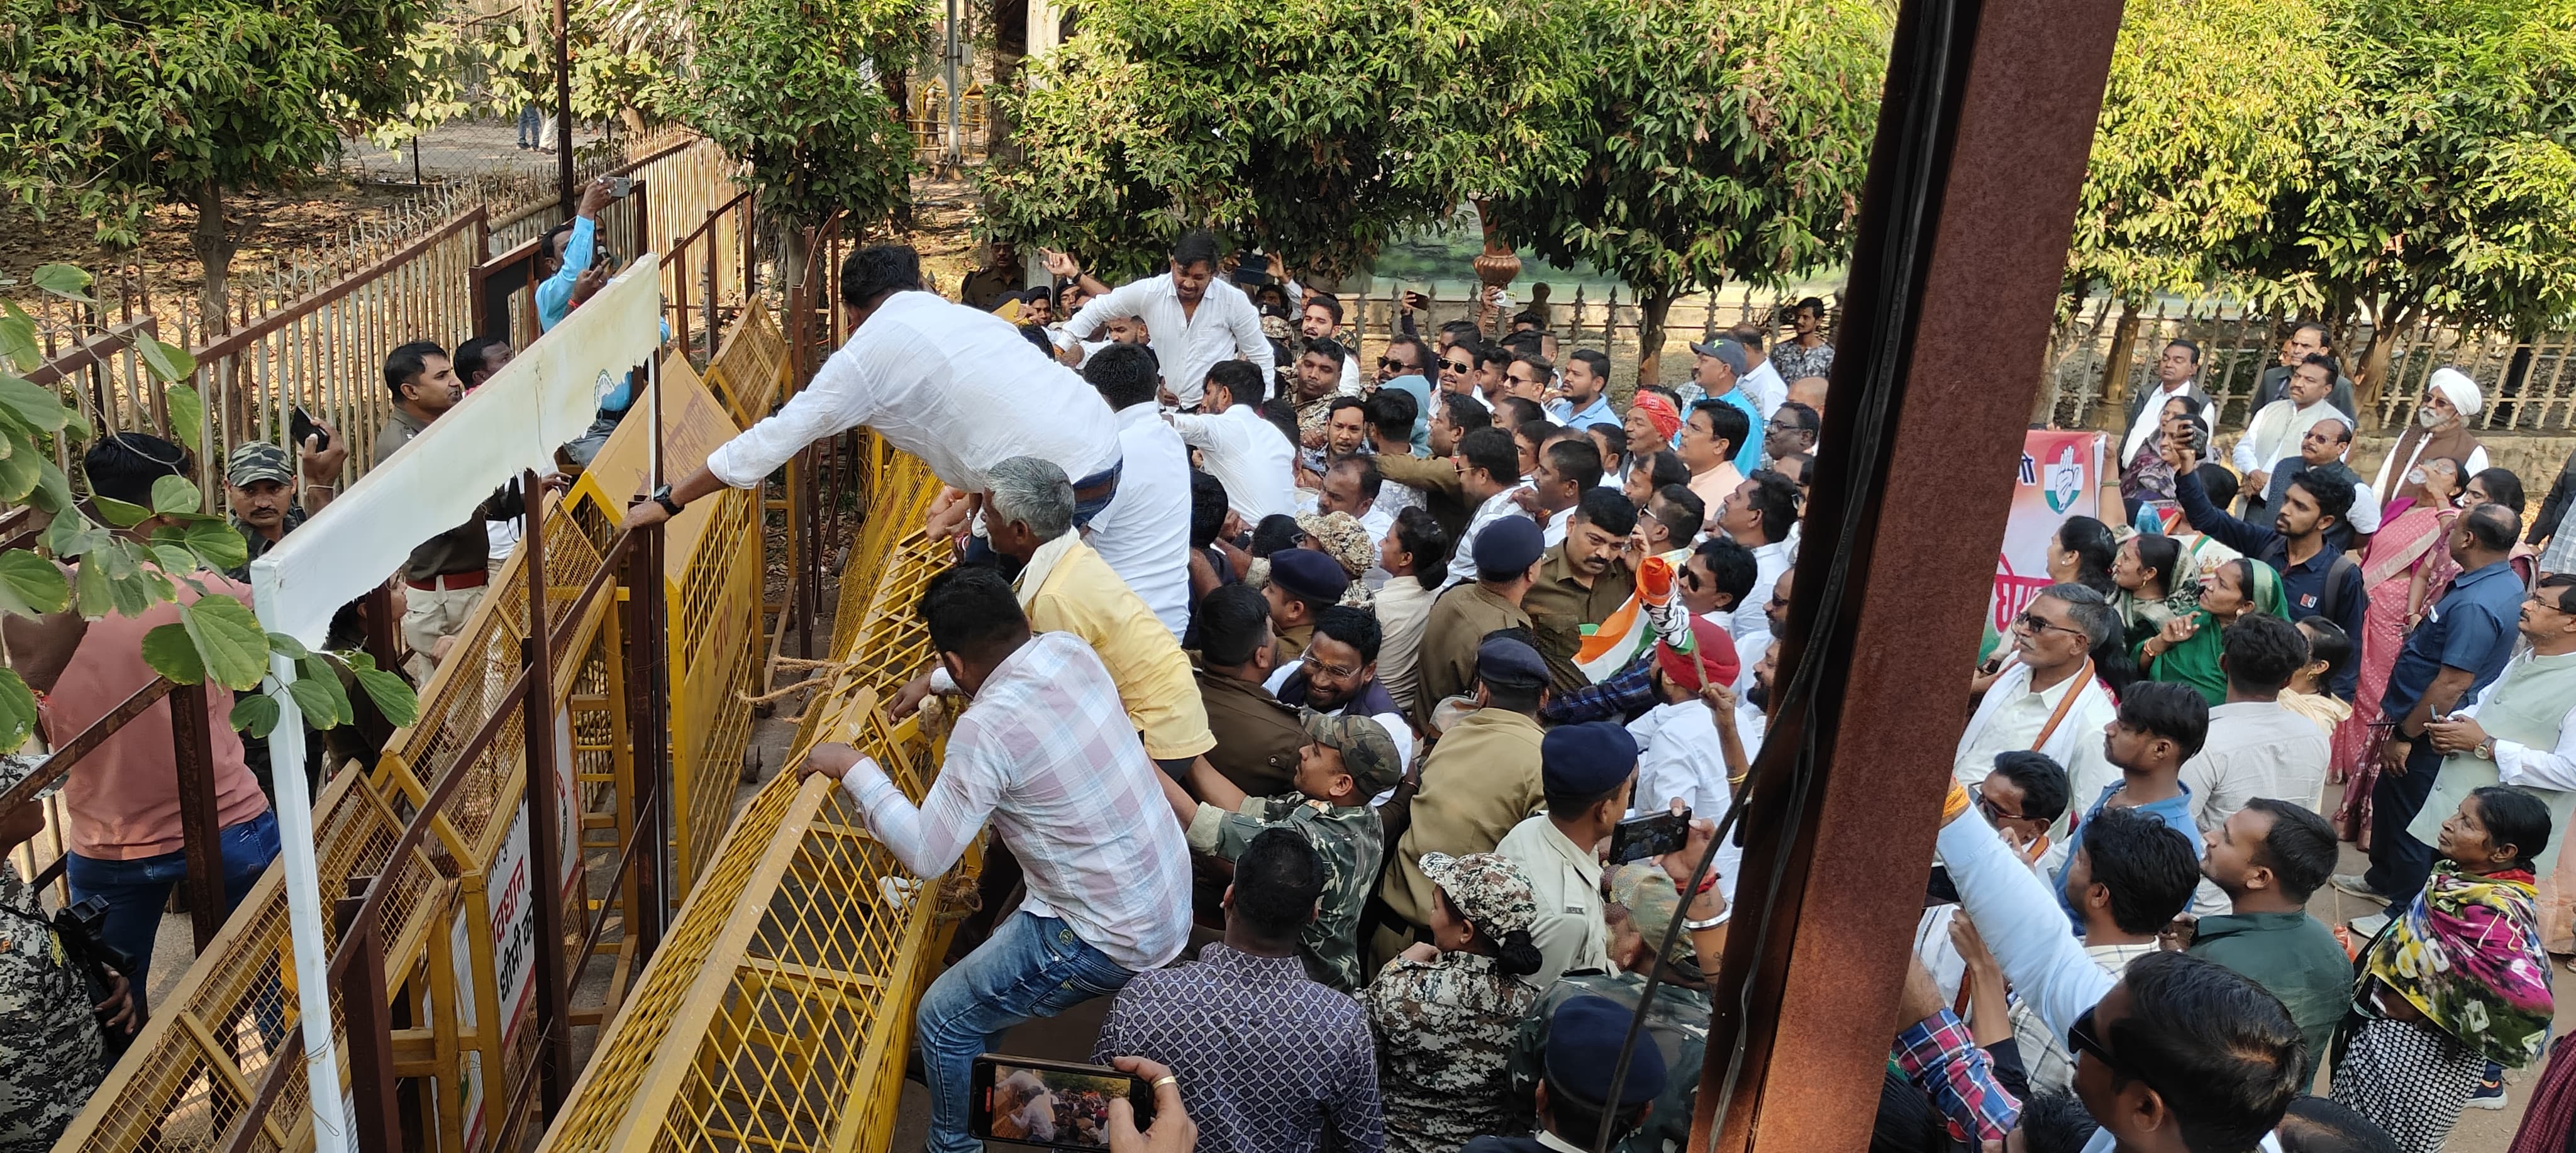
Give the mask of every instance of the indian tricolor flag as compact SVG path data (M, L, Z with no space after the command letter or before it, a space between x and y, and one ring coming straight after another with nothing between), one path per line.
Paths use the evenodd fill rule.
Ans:
M1689 554L1686 548L1646 559L1638 568L1635 594L1582 639L1574 661L1593 684L1607 679L1660 640L1668 640L1685 653L1695 643L1687 622L1688 612L1675 593L1675 577Z

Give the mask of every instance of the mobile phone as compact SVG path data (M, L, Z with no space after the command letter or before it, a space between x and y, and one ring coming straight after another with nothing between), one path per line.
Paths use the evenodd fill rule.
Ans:
M305 410L298 406L290 412L290 451L299 451L307 438L317 438L315 448L316 452L329 448L330 437Z
M1105 1149L1108 1145L1108 1108L1111 1101L1122 1095L1131 1103L1139 1132L1152 1126L1153 1090L1144 1080L1115 1068L987 1053L974 1058L971 1069L969 1134L977 1138L1063 1149Z
M1688 809L1677 812L1665 811L1621 821L1612 832L1609 863L1622 864L1679 851L1685 844L1691 817Z
M631 194L633 181L630 176L613 176L608 179L612 197L618 199L626 198Z

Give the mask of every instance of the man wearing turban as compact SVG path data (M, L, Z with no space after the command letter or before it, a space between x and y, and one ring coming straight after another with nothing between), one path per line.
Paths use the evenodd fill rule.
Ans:
M2390 502L2401 496L2419 502L2429 499L2419 467L2427 460L2448 459L2463 462L2459 475L2466 478L2490 466L2484 445L2469 431L2467 418L2476 416L2483 408L2482 392L2468 375L2454 367L2435 369L2416 411L2416 419L2399 438L2384 461L2372 488Z

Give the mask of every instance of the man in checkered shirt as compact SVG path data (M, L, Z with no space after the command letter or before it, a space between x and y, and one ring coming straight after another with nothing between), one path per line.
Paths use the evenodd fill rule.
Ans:
M816 746L802 771L834 777L861 810L870 833L918 876L930 878L952 866L989 821L1024 869L1028 897L981 946L934 981L918 1004L917 1031L932 1107L931 1153L972 1153L980 1144L968 1135L970 1062L1015 1025L1118 991L1138 972L1169 964L1186 945L1191 897L1188 849L1108 672L1087 644L1067 632L1032 635L1010 585L990 569L969 566L932 579L919 604L944 674L972 701L957 721L936 779L917 808L874 762L842 743Z

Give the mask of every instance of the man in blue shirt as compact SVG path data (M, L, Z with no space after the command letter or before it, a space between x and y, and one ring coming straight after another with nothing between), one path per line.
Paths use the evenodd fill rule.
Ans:
M2481 504L2459 515L2448 546L2462 573L2408 638L2393 666L2381 704L2383 720L2395 719L2396 726L2381 751L2383 769L2373 789L2371 867L2361 876L2336 875L2334 885L2344 891L2385 901L2407 901L2422 889L2430 873L2434 850L2405 832L2431 792L2444 757L2426 737L2425 725L2471 700L2499 675L2514 649L2525 588L2506 560L2521 529L2519 512L2500 504Z
M1598 350L1580 349L1570 354L1560 376L1562 397L1545 405L1549 416L1559 424L1580 431L1597 425L1618 428L1622 427L1622 417L1613 410L1608 395L1610 366L1606 354Z
M2084 917L2068 902L2065 883L2068 869L2083 848L2087 823L2106 808L2130 808L2184 834L2196 859L2204 847L2189 806L2190 791L2178 781L2181 767L2201 750L2208 728L2208 704L2196 689L2175 682L2138 682L2122 695L2119 714L2105 730L2105 758L2122 771L2122 782L2107 787L2071 831L2065 861L2051 878L2061 905L2074 931L2080 934L2085 926Z
M2354 502L2357 477L2341 464L2314 465L2290 482L2269 527L2231 517L2210 500L2197 473L2198 457L2185 446L2172 446L2168 458L2176 465L2175 497L2192 528L2278 571L2292 620L2323 616L2352 636L2359 636L2369 599L2359 565L2347 561L2328 541L2344 525ZM2356 691L2359 662L2347 662L2329 686L2336 696L2349 702Z
M550 330L562 321L576 304L606 283L607 268L592 272L598 247L596 235L597 215L613 198L609 182L605 177L594 180L583 189L574 221L549 229L540 242L540 262L550 268L550 275L536 287L535 294L540 331Z
M1690 348L1697 358L1692 379L1706 398L1721 401L1746 413L1748 429L1764 427L1767 417L1758 404L1742 387L1742 378L1749 370L1751 358L1743 345L1729 338L1721 337L1705 343L1691 343ZM1736 446L1732 463L1740 475L1748 475L1760 467L1762 440L1748 435L1740 439Z

